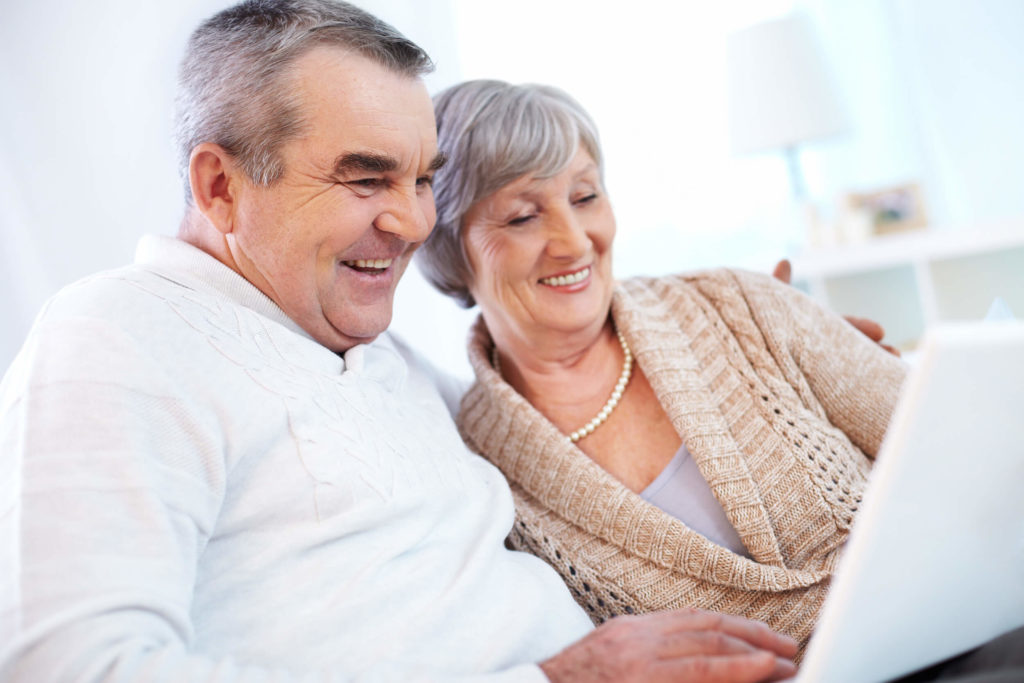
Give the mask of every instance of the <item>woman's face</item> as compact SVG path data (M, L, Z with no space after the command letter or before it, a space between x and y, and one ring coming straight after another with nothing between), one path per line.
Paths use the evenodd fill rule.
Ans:
M489 329L496 338L514 337L529 339L552 332L599 331L608 314L613 286L611 248L615 232L614 213L602 186L597 163L581 147L567 168L555 177L539 179L527 174L473 205L463 218L463 238L474 278L468 289L480 306Z

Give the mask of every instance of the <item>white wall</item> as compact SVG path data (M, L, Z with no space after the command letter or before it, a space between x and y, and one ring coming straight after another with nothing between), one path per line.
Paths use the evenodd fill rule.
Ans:
M828 220L842 195L916 180L923 188L928 213L937 230L969 229L993 220L1024 218L1024 134L1018 122L1024 119L1024 4L1017 0L785 0L663 3L657 0L634 0L618 12L591 11L576 3L521 0L514 5L455 0L464 75L552 83L566 88L590 110L600 126L608 164L607 178L619 221L616 266L619 275L728 263L767 268L775 259L801 249L803 236L790 212L788 178L782 156L769 154L737 158L730 155L724 90L726 32L802 6L819 35L851 124L846 135L805 146L802 157L810 194Z
M728 263L764 267L799 246L783 218L789 190L783 161L769 156L734 159L728 152L723 81L725 35L730 28L788 10L796 0L729 0L718 3L635 0L610 11L591 1L363 0L358 3L388 20L431 52L439 68L427 81L432 92L464 78L488 77L552 83L568 90L590 109L601 129L608 164L607 177L620 225L616 269L619 275ZM228 4L218 0L92 0L39 0L8 4L0 30L0 237L0 370L8 365L41 303L60 286L90 272L130 261L136 238L145 232L174 233L181 214L181 193L169 134L175 70L187 36L198 21ZM923 183L931 217L947 229L962 229L994 218L1024 218L1024 132L1018 122L1024 119L1024 4L1017 0L803 0L821 34L853 122L850 135L810 148L804 155L811 195L826 203L843 191L914 179ZM456 372L467 373L462 347L470 315L431 291L411 268L397 296L394 327Z
M0 264L3 292L0 309L5 324L0 339L0 367L6 367L43 300L62 285L95 270L116 266L130 260L137 236L145 232L173 232L181 213L181 198L170 141L170 115L176 62L190 27L210 10L210 2L145 3L111 0L80 3L63 0L10 4L0 25L0 87L5 102L0 112L0 233L4 246Z
M916 179L922 186L931 223L939 230L961 230L1024 217L1024 131L1020 123L1024 118L1024 3L1016 0L865 0L805 0L823 37L855 124L847 138L808 152L806 161L815 168L818 196L833 197L849 189L869 189Z
M130 262L138 237L146 233L174 234L182 213L182 195L171 138L171 117L177 66L189 34L201 20L232 3L225 0L176 0L172 3L131 0L44 0L10 4L0 25L0 196L0 321L0 372L9 365L41 304L61 286L93 272ZM418 342L457 371L467 373L462 342L469 315L435 294L411 267L408 281L401 284L394 327ZM426 80L432 92L460 79L454 47L454 25L448 0L365 0L359 4L393 24L428 50L438 67ZM451 336L421 334L424 329L452 329ZM424 311L432 312L427 326Z
M891 8L899 60L905 67L931 180L932 197L944 223L953 226L1021 217L1024 198L1024 1L1017 0L988 0L967 3L960 0L894 0Z

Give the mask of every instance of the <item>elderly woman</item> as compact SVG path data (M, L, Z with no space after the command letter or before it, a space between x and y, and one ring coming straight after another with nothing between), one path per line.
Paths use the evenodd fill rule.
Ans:
M479 305L481 315L471 334L468 351L477 380L462 401L459 423L468 444L503 469L516 497L518 519L510 543L545 559L557 569L596 622L620 614L689 606L733 613L760 620L806 645L858 506L872 460L880 445L906 370L900 361L796 290L765 276L730 269L614 282L611 253L617 225L602 181L602 156L594 123L575 101L554 88L475 80L454 87L435 97L440 146L450 161L434 178L439 222L421 252L420 265L434 285L466 306Z

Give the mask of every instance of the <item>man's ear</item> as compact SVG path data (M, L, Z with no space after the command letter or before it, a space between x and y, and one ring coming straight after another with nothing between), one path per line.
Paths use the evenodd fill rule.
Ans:
M243 182L241 171L230 154L222 147L213 143L205 142L196 146L191 152L189 166L189 176L193 201L195 206L217 230L226 235L233 230L235 217L238 206L238 198Z

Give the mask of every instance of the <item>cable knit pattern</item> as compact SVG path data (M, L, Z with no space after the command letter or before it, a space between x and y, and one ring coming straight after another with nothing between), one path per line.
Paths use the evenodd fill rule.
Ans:
M513 523L513 500L500 472L464 447L429 362L388 334L339 355L312 340L263 293L208 254L177 240L148 238L141 243L138 264L83 280L52 298L0 388L0 473L0 548L10 573L0 573L0 680L7 682L149 680L246 682L283 681L542 681L536 664L587 633L592 625L556 575L535 558L508 551L503 543Z
M509 542L540 556L556 568L597 623L618 614L691 606L739 614L760 620L806 644L827 591L828 583L858 507L872 458L879 447L905 373L905 365L796 290L762 275L719 269L690 275L632 279L621 284L613 298L612 315L666 412L751 555L749 560L713 543L627 489L584 454L496 374L488 361L492 342L482 320L472 329L469 351L477 381L464 398L458 424L468 444L496 464L510 480L517 507L517 521Z

